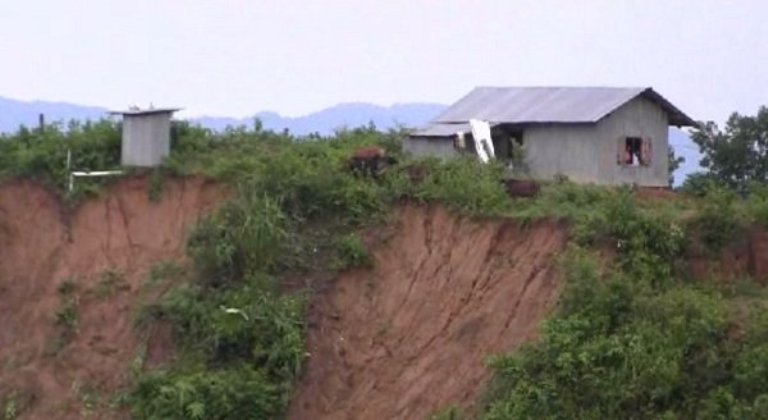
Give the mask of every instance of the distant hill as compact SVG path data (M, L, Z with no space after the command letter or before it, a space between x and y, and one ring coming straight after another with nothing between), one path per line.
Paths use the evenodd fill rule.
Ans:
M49 102L39 101L27 102L0 97L0 132L12 132L17 130L21 124L29 127L38 125L39 114L44 114L47 122L59 121L95 119L105 116L107 108L93 107L60 102Z
M364 103L344 103L299 117L285 117L271 111L259 112L248 118L206 117L192 118L191 121L214 130L222 130L228 126L237 126L241 125L252 126L255 118L260 118L264 128L279 131L286 129L297 135L304 135L312 133L331 134L337 129L343 127L352 128L367 125L372 122L377 128L385 130L399 126L416 127L424 124L444 109L445 105L426 103L413 103L397 104L387 107ZM59 121L96 119L106 116L108 109L100 107L92 107L66 103L37 101L27 102L0 97L0 132L12 132L18 129L20 125L33 126L38 125L38 114L43 113L48 122Z
M264 128L279 131L286 129L297 135L304 135L316 132L324 135L332 134L336 129L344 127L352 128L367 125L372 122L377 128L385 130L399 126L417 127L426 123L447 107L445 105L428 103L408 103L382 106L366 103L345 103L299 117L285 117L270 111L260 112L249 118L204 117L194 118L190 120L212 130L221 130L229 126L247 125L252 126L255 118L260 118ZM84 106L70 103L38 101L28 102L0 97L0 132L14 132L20 125L33 126L38 125L38 114L43 113L48 122L58 121L96 119L106 116L108 109L100 107ZM680 184L688 174L701 170L699 163L701 157L696 146L685 132L670 127L670 143L678 156L683 156L686 160L676 174L676 185Z
M682 156L685 160L675 174L675 186L680 186L685 179L689 174L703 170L699 163L702 157L697 146L690 138L687 133L675 128L669 128L669 142L677 156Z
M423 125L443 110L446 106L440 104L420 103L397 104L387 107L364 103L344 103L305 116L295 117L285 117L273 112L260 112L249 118L241 119L202 117L193 120L208 128L219 130L223 129L228 125L244 125L251 126L255 118L259 118L265 128L280 131L287 128L292 133L298 135L304 135L312 133L331 134L337 129L345 127L352 128L363 126L373 123L377 128L385 130L399 126L416 127Z

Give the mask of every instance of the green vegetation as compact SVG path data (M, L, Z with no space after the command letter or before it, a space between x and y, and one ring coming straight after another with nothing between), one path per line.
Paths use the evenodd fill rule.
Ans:
M485 419L543 418L763 418L768 400L768 388L761 376L768 325L754 288L745 296L735 289L701 280L687 282L679 266L687 239L683 230L661 212L647 212L633 205L627 194L621 194L593 218L597 223L586 222L589 234L563 256L563 267L567 282L558 313L544 324L541 340L515 353L494 358L491 363L498 374L487 396ZM613 264L608 265L585 246L605 237L617 245L618 254ZM714 227L707 226L704 235L723 228L724 221L712 219L714 212L704 210L695 224L719 223ZM724 244L722 235L709 238L713 244Z
M77 333L78 323L79 318L78 311L78 299L77 292L79 287L75 280L68 279L61 282L57 288L59 296L60 304L53 316L53 322L58 327L54 339L46 345L45 354L49 356L53 356L66 347Z
M173 261L162 261L152 266L145 283L146 286L153 286L168 280L179 279L184 273L184 269L180 265Z
M164 178L162 169L155 169L150 173L148 191L148 197L151 202L156 202L160 201L163 189L163 182Z
M76 330L78 318L77 307L77 296L74 295L77 292L78 286L74 280L68 279L61 282L57 288L62 304L56 312L55 315L55 323L64 328L67 332L72 333Z
M5 395L0 395L0 401L2 409L2 420L14 420L20 417L26 410L33 400L33 396L28 393L20 392L14 389L9 392Z
M429 420L461 420L465 418L461 413L460 409L455 406L451 406L437 412L429 417Z
M544 185L536 199L510 199L499 182L504 170L500 165L482 165L470 157L448 161L407 159L399 153L400 132L380 133L371 127L339 132L335 136L299 138L264 130L260 126L232 128L217 134L183 123L173 125L173 151L165 166L150 175L149 198L159 200L165 175L202 174L231 184L239 194L193 230L186 247L194 268L189 273L170 263L154 266L148 275L149 284L173 278L162 300L141 309L137 329L159 319L173 324L178 360L160 371L144 371L144 352L134 362L135 384L124 400L136 418L274 418L283 414L306 355L304 341L306 295L282 292L281 281L287 277L303 279L311 291L320 274L372 264L372 257L358 234L364 227L385 222L392 206L403 201L439 202L463 214L481 217L513 217L527 222L543 218L568 220L574 242L562 258L567 284L558 310L543 326L540 341L512 354L495 356L491 364L497 373L479 414L487 418L759 418L768 408L768 346L768 317L761 314L767 298L762 286L748 280L732 285L688 279L681 266L688 252L707 252L714 256L750 225L768 226L768 189L750 183L748 195L724 189L732 184L716 177L700 177L679 198L662 202L638 199L632 189L579 186L562 179ZM0 140L0 176L32 176L63 191L66 184L66 152L70 148L77 169L113 169L119 161L119 126L101 122L62 128L51 126L42 133L25 130ZM401 160L377 179L353 176L346 169L347 159L357 147L379 144ZM62 283L59 290L64 303L56 318L59 325L76 328L75 283ZM119 275L106 273L99 286L107 297L119 282ZM435 418L459 418L459 409L447 408ZM609 263L594 250L615 251ZM389 326L377 326L384 335Z
M0 177L22 177L37 180L65 192L68 183L67 160L68 153L71 158L70 163L72 170L110 170L118 167L120 158L120 126L112 122L105 121L80 123L72 121L65 128L63 124L48 124L42 132L22 127L17 133L10 135L0 135ZM105 180L89 179L78 181L73 196L78 197L94 192Z
M57 289L58 293L63 297L68 297L72 295L77 289L77 284L74 280L70 279L66 279L60 283Z
M127 399L136 418L271 418L283 411L305 356L304 339L304 296L279 292L279 277L289 272L305 276L314 271L339 269L331 255L338 255L345 267L367 263L367 250L349 234L361 226L374 222L386 212L388 203L395 198L388 183L355 177L345 171L345 160L354 148L381 141L384 136L371 130L339 134L337 138L299 143L289 137L259 130L233 129L215 137L198 129L179 124L174 135L186 137L174 151L167 168L169 173L181 174L198 172L231 182L240 194L211 217L201 222L190 236L187 249L195 267L195 274L189 281L171 289L160 302L143 309L139 322L140 327L153 319L163 319L172 323L181 354L180 360L166 370L140 373L135 387ZM174 274L176 270L164 265L154 267L148 276L155 281Z
M727 121L723 131L713 122L708 122L693 133L692 139L699 147L704 157L701 162L702 166L710 171L706 174L695 178L691 182L699 182L701 178L710 179L728 186L742 193L746 193L754 182L765 183L768 179L768 107L762 105L754 116L744 115L733 113Z
M335 267L341 270L356 267L370 267L372 263L371 257L364 243L354 234L350 234L343 237L339 240L339 259Z
M121 271L113 269L108 269L101 273L99 281L94 290L96 296L101 299L108 298L113 296L120 291L130 290L130 286L126 281L124 275Z

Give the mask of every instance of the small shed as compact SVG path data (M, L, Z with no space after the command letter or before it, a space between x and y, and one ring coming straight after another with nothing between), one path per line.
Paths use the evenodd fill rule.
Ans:
M149 109L132 109L124 111L109 112L114 115L121 115L123 119L122 134L121 164L124 166L149 167L159 166L170 153L170 143L171 121L173 113L182 110L179 108L153 108Z
M595 87L478 87L448 108L427 126L411 134L404 142L404 150L416 156L433 156L446 158L466 153L475 153L470 120L489 122L495 157L537 179L552 179L562 175L578 182L613 185L636 184L640 186L663 187L668 186L668 126L695 126L696 122L651 88Z

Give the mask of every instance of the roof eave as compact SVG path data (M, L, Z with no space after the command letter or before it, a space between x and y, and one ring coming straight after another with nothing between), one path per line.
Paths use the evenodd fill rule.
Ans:
M699 127L698 123L674 105L660 94L649 87L642 92L639 96L643 96L658 103L669 115L669 125L679 127Z

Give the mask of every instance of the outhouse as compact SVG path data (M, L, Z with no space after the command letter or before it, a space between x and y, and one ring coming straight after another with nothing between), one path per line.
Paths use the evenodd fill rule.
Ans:
M112 115L121 115L123 119L122 132L121 166L150 167L159 166L170 153L170 142L171 122L172 114L181 108L151 108L149 109L132 109L125 111L112 111Z

